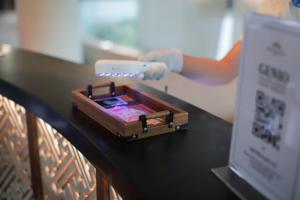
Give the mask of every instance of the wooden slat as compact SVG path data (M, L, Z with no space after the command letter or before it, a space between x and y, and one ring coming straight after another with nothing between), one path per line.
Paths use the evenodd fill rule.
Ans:
M41 172L39 154L38 142L37 127L37 119L35 115L31 112L27 110L26 113L27 128L28 138L29 154L30 160L31 174L31 178L33 193L34 199L39 200L43 199L43 190Z
M105 176L100 169L96 169L96 185L97 191L96 189L97 195L97 200L108 200L110 199L109 188L110 187L109 182L106 178Z

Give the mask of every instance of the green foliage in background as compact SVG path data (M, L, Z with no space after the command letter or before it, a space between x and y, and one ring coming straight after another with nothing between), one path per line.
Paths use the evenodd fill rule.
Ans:
M90 32L94 37L106 40L110 40L119 44L135 47L137 43L137 21L135 20L125 20L112 24L97 24L90 28Z

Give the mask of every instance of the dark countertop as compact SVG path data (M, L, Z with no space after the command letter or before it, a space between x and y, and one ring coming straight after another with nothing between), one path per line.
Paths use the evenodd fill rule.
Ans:
M0 93L28 109L44 120L56 129L92 162L94 166L101 168L118 192L126 199L236 199L237 197L218 180L210 170L227 164L229 154L231 131L232 125L194 106L145 86L133 80L100 78L95 77L93 66L80 65L39 54L17 49L13 49L9 55L0 58ZM87 84L114 80L116 84L125 83L133 87L138 88L177 106L189 112L189 130L185 133L167 134L134 142L121 141L95 122L91 120L79 111L72 109L71 91L80 88L85 88Z

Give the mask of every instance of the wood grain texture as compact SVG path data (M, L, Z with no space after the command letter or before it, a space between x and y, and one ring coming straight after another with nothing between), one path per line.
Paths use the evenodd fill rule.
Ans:
M97 196L97 200L110 200L110 185L107 178L105 176L100 169L96 169L96 184L97 190L96 188Z
M77 149L56 130L40 118L38 118L37 121L39 144L39 150L41 169L43 184L43 190L45 199L49 200L56 199L67 200L71 199L86 200L96 200L96 170L93 166L81 152Z
M3 96L0 95L0 164L0 199L3 200L16 199L29 200L33 200L33 192L31 180L31 175L29 153L27 132L26 121L26 115L24 107L17 104Z
M28 139L29 153L31 170L31 174L33 193L34 199L39 200L44 199L43 196L43 189L41 172L39 154L38 140L37 129L37 119L35 115L31 112L27 110L26 113L27 128L28 134Z

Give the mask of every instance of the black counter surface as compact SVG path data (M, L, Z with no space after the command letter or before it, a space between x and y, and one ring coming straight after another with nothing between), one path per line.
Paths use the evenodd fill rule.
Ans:
M133 80L101 78L95 77L93 66L80 65L39 54L17 49L13 49L11 53L4 57L0 57L0 93L31 111L48 123L57 130L79 150L95 167L99 168L105 173L116 190L126 199L237 199L235 195L215 177L210 169L226 165L228 161L232 125L196 107L170 96L145 86ZM149 93L181 108L189 113L189 129L184 133L167 134L134 142L121 141L107 130L80 112L73 109L72 104L71 91L75 89L84 88L91 83L107 82L112 80L119 84L124 83Z

